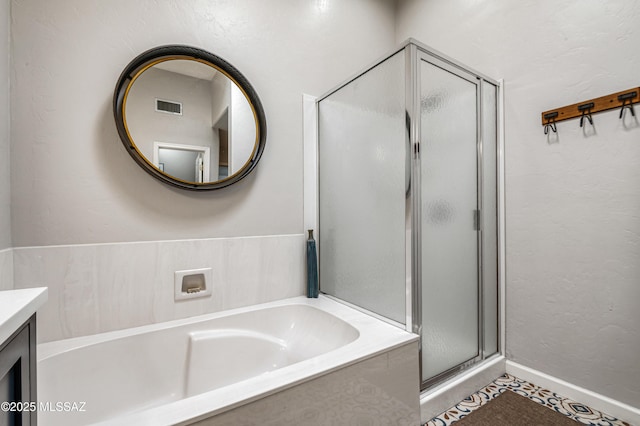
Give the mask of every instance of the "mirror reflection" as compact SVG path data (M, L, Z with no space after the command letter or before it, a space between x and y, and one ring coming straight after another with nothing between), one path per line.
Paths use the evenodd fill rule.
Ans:
M208 183L224 180L244 169L254 156L258 145L258 132L255 112L242 89L221 70L195 59L167 59L153 64L138 74L133 80L125 97L123 107L125 126L130 137L139 153L158 170L175 179L190 183Z

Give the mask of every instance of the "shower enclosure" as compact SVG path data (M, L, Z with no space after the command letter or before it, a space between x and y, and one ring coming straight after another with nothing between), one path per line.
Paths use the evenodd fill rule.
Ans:
M385 318L421 336L421 382L424 389L498 352L498 310L497 107L498 83L412 40L408 40L402 47L370 68L318 99L319 270L321 291Z

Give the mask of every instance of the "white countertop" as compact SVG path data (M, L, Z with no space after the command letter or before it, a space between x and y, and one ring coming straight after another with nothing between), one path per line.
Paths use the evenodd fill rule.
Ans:
M34 288L13 290L0 291L0 346L20 327L47 301L47 287Z

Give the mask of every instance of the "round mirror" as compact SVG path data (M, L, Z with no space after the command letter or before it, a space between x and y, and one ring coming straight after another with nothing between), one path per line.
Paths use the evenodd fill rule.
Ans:
M266 127L264 111L257 95L247 80L236 68L218 56L197 48L173 45L154 48L136 57L123 71L116 86L114 98L114 114L120 138L134 160L153 176L174 186L194 190L207 190L218 189L235 183L250 173L256 166L263 152L266 140Z

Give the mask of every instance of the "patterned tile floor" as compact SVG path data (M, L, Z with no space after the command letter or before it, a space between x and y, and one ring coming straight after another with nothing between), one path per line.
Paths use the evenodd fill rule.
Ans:
M425 426L447 426L452 424L488 402L506 390L510 390L569 417L583 424L598 426L630 426L628 423L593 409L585 405L563 397L553 392L510 375L506 374L492 383L464 400L454 407L427 422Z

